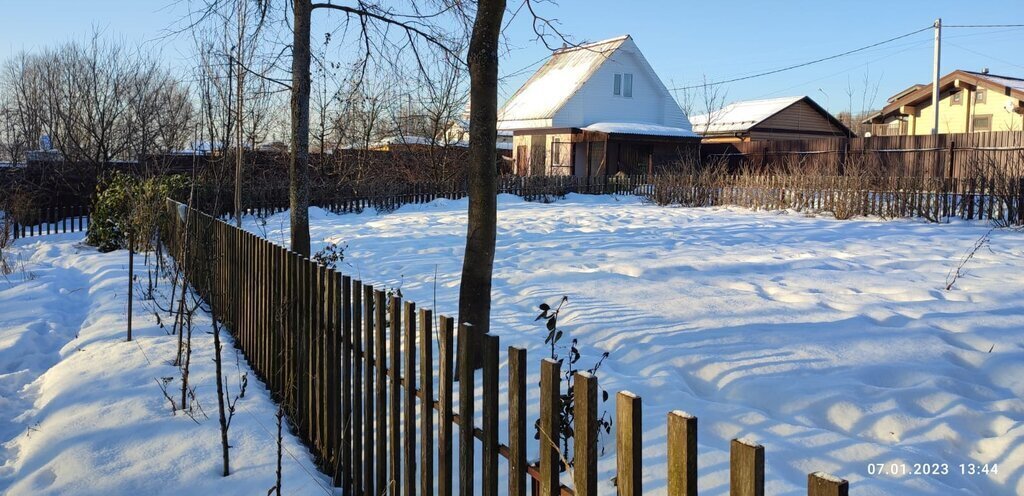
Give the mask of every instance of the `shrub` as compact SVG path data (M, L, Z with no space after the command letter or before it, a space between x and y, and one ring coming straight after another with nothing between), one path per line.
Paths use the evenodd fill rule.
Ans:
M588 369L580 369L578 363L582 356L580 352L578 338L571 339L567 356L559 354L559 343L567 336L563 330L558 329L558 317L564 304L568 302L568 296L563 296L557 306L553 307L545 302L539 306L541 312L534 321L545 321L545 337L544 343L550 346L550 358L559 363L559 367L566 365L561 383L565 386L564 391L559 391L561 408L559 412L557 439L552 440L561 452L564 461L560 461L560 471L566 471L565 460L572 466L575 462L574 451L569 443L575 440L575 377L577 371L584 371L596 376L598 370L609 356L608 352L602 353L599 359ZM605 409L596 420L598 431L598 444L602 435L611 435L612 419ZM540 440L540 418L534 424L535 432L534 439ZM599 387L603 404L610 398L607 391Z
M339 245L336 243L327 243L324 248L317 252L312 256L313 260L326 267L333 270L336 269L337 265L344 260L344 251L347 247L347 245Z
M135 236L136 249L144 251L152 248L161 216L164 210L164 199L178 194L185 190L187 186L185 177L180 175L162 176L140 179L121 172L115 172L99 184L93 206L86 242L104 252L127 248L129 240L129 232Z
M723 159L713 159L702 163L691 158L682 158L650 178L650 184L644 194L647 201L662 206L677 204L684 207L700 207L711 206L714 202L715 192L723 186L727 171L727 162Z

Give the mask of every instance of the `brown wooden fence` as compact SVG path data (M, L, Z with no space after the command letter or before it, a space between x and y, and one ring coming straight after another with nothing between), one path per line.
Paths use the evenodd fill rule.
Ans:
M733 171L748 167L768 173L778 173L779 168L792 167L823 169L839 167L851 160L866 160L888 175L896 176L966 178L977 174L979 166L986 168L1016 169L1017 176L1024 173L1020 168L1024 155L1024 132L1020 131L906 136L881 136L865 138L828 138L800 140L755 141L725 144L706 144L701 147L703 159L725 159Z
M1024 178L990 178L982 177L961 179L902 177L871 178L846 176L814 176L732 175L706 182L695 176L673 176L653 177L641 191L655 202L662 205L707 206L733 205L756 209L791 209L834 213L837 218L846 219L856 216L876 216L884 218L922 218L935 222L955 217L971 220L988 220L1000 225L1024 225Z
M39 209L23 212L19 216L11 215L9 228L13 233L13 239L35 236L73 232L82 232L88 229L91 217L91 206L76 206L74 207L59 207Z
M285 410L297 434L310 449L318 465L345 494L364 495L396 494L451 495L472 495L478 486L486 496L499 494L499 470L507 471L508 486L500 490L510 495L541 494L597 494L597 378L581 373L575 377L575 465L570 477L560 475L558 444L561 378L560 363L545 359L540 363L540 462L527 463L528 440L526 350L509 346L507 376L499 377L499 336L485 334L482 343L482 396L474 395L474 373L463 366L456 383L453 362L470 363L469 334L464 327L456 334L454 318L440 316L436 333L439 349L434 351L435 335L433 312L326 267L180 203L168 200L164 241L194 289L209 305L214 316L231 332L251 367ZM641 451L643 446L642 399L626 390L616 394L616 491L623 495L642 495ZM697 418L673 411L667 418L668 493L697 495ZM730 492L741 495L764 494L764 447L735 439L731 446ZM817 472L808 476L808 494L847 495L848 483ZM498 432L499 381L506 381L508 395L507 432ZM470 426L479 407L483 423ZM457 406L453 400L457 383L459 396Z
M757 209L793 209L831 212L841 218L872 215L884 218L903 218L920 217L935 221L955 217L974 220L991 220L1001 224L1024 225L1024 178L1016 176L971 176L964 178L944 178L907 176L885 177L796 175L727 175L710 178L675 174L596 177L562 176L503 176L499 178L498 192L543 201L570 193L593 194L641 194L660 204L679 204L687 206L709 206L734 205ZM374 196L333 195L326 191L314 196L314 205L336 213L352 213L372 209L381 212L390 212L405 204L427 203L439 198L460 199L466 196L465 188L458 184L416 185L396 193ZM87 230L91 217L91 208L87 206L38 209L9 216L9 227L16 238ZM283 195L264 198L263 202L245 209L244 215L264 216L287 210L287 197ZM226 208L215 216L224 218L232 213Z
M676 174L672 175L592 177L564 176L502 176L498 186L499 193L518 195L527 199L544 201L570 193L593 194L634 194L644 196L659 204L699 207L733 205L756 209L794 209L802 211L830 212L843 219L859 216L876 216L884 218L920 218L936 221L957 217L968 220L987 220L1006 225L1024 225L1024 178L1003 176L993 177L943 178L792 175L726 175L713 177ZM390 212L405 204L426 203L438 198L460 199L466 196L466 191L456 188L440 188L444 193L433 193L426 189L413 193L323 201L318 206L336 213L353 213L372 208L379 212ZM287 203L249 208L247 214L266 215L286 210Z

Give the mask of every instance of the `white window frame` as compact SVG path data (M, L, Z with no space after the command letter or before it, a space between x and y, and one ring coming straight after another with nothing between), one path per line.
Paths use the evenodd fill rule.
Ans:
M620 96L622 87L622 74L618 73L614 73L613 94L615 96Z
M622 93L623 97L628 98L633 98L633 74L629 73L625 73L623 76Z

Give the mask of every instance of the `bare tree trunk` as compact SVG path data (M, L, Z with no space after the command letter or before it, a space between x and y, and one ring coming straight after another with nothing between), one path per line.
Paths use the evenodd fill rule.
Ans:
M470 76L470 130L468 184L469 201L466 246L460 286L459 322L473 324L472 347L478 348L481 334L489 332L493 262L495 253L497 189L496 148L498 62L498 42L506 0L481 0L478 4L472 35L467 56ZM475 358L474 368L480 367L480 353L472 353Z
M243 127L244 99L244 79L245 75L243 66L245 29L245 1L239 1L237 6L238 28L238 36L236 50L236 74L237 89L236 102L237 106L236 125L236 158L234 202L235 218L236 226L241 228L242 190L244 147Z
M309 107L311 78L310 69L311 54L310 45L310 30L312 6L310 0L293 0L294 19L293 25L291 109L291 156L289 172L290 178L290 188L289 192L291 229L291 247L293 251L308 257L310 253L310 242L308 213L309 201L309 156L308 152L309 130Z
M132 328L133 306L133 293L134 271L134 258L135 246L134 242L135 238L133 231L129 231L129 271L127 321L127 341L132 341Z
M222 374L222 348L220 338L220 326L214 318L213 325L213 335L215 351L215 370L217 375L216 384L218 400L218 408L221 439L222 455L222 475L227 478L230 474L229 444L228 441L228 429L229 421L225 407L224 378Z

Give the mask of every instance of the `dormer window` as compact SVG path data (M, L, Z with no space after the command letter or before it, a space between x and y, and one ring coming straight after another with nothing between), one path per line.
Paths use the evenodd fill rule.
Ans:
M629 73L614 73L613 96L622 96L630 99L633 95L632 87L633 85L633 75Z

